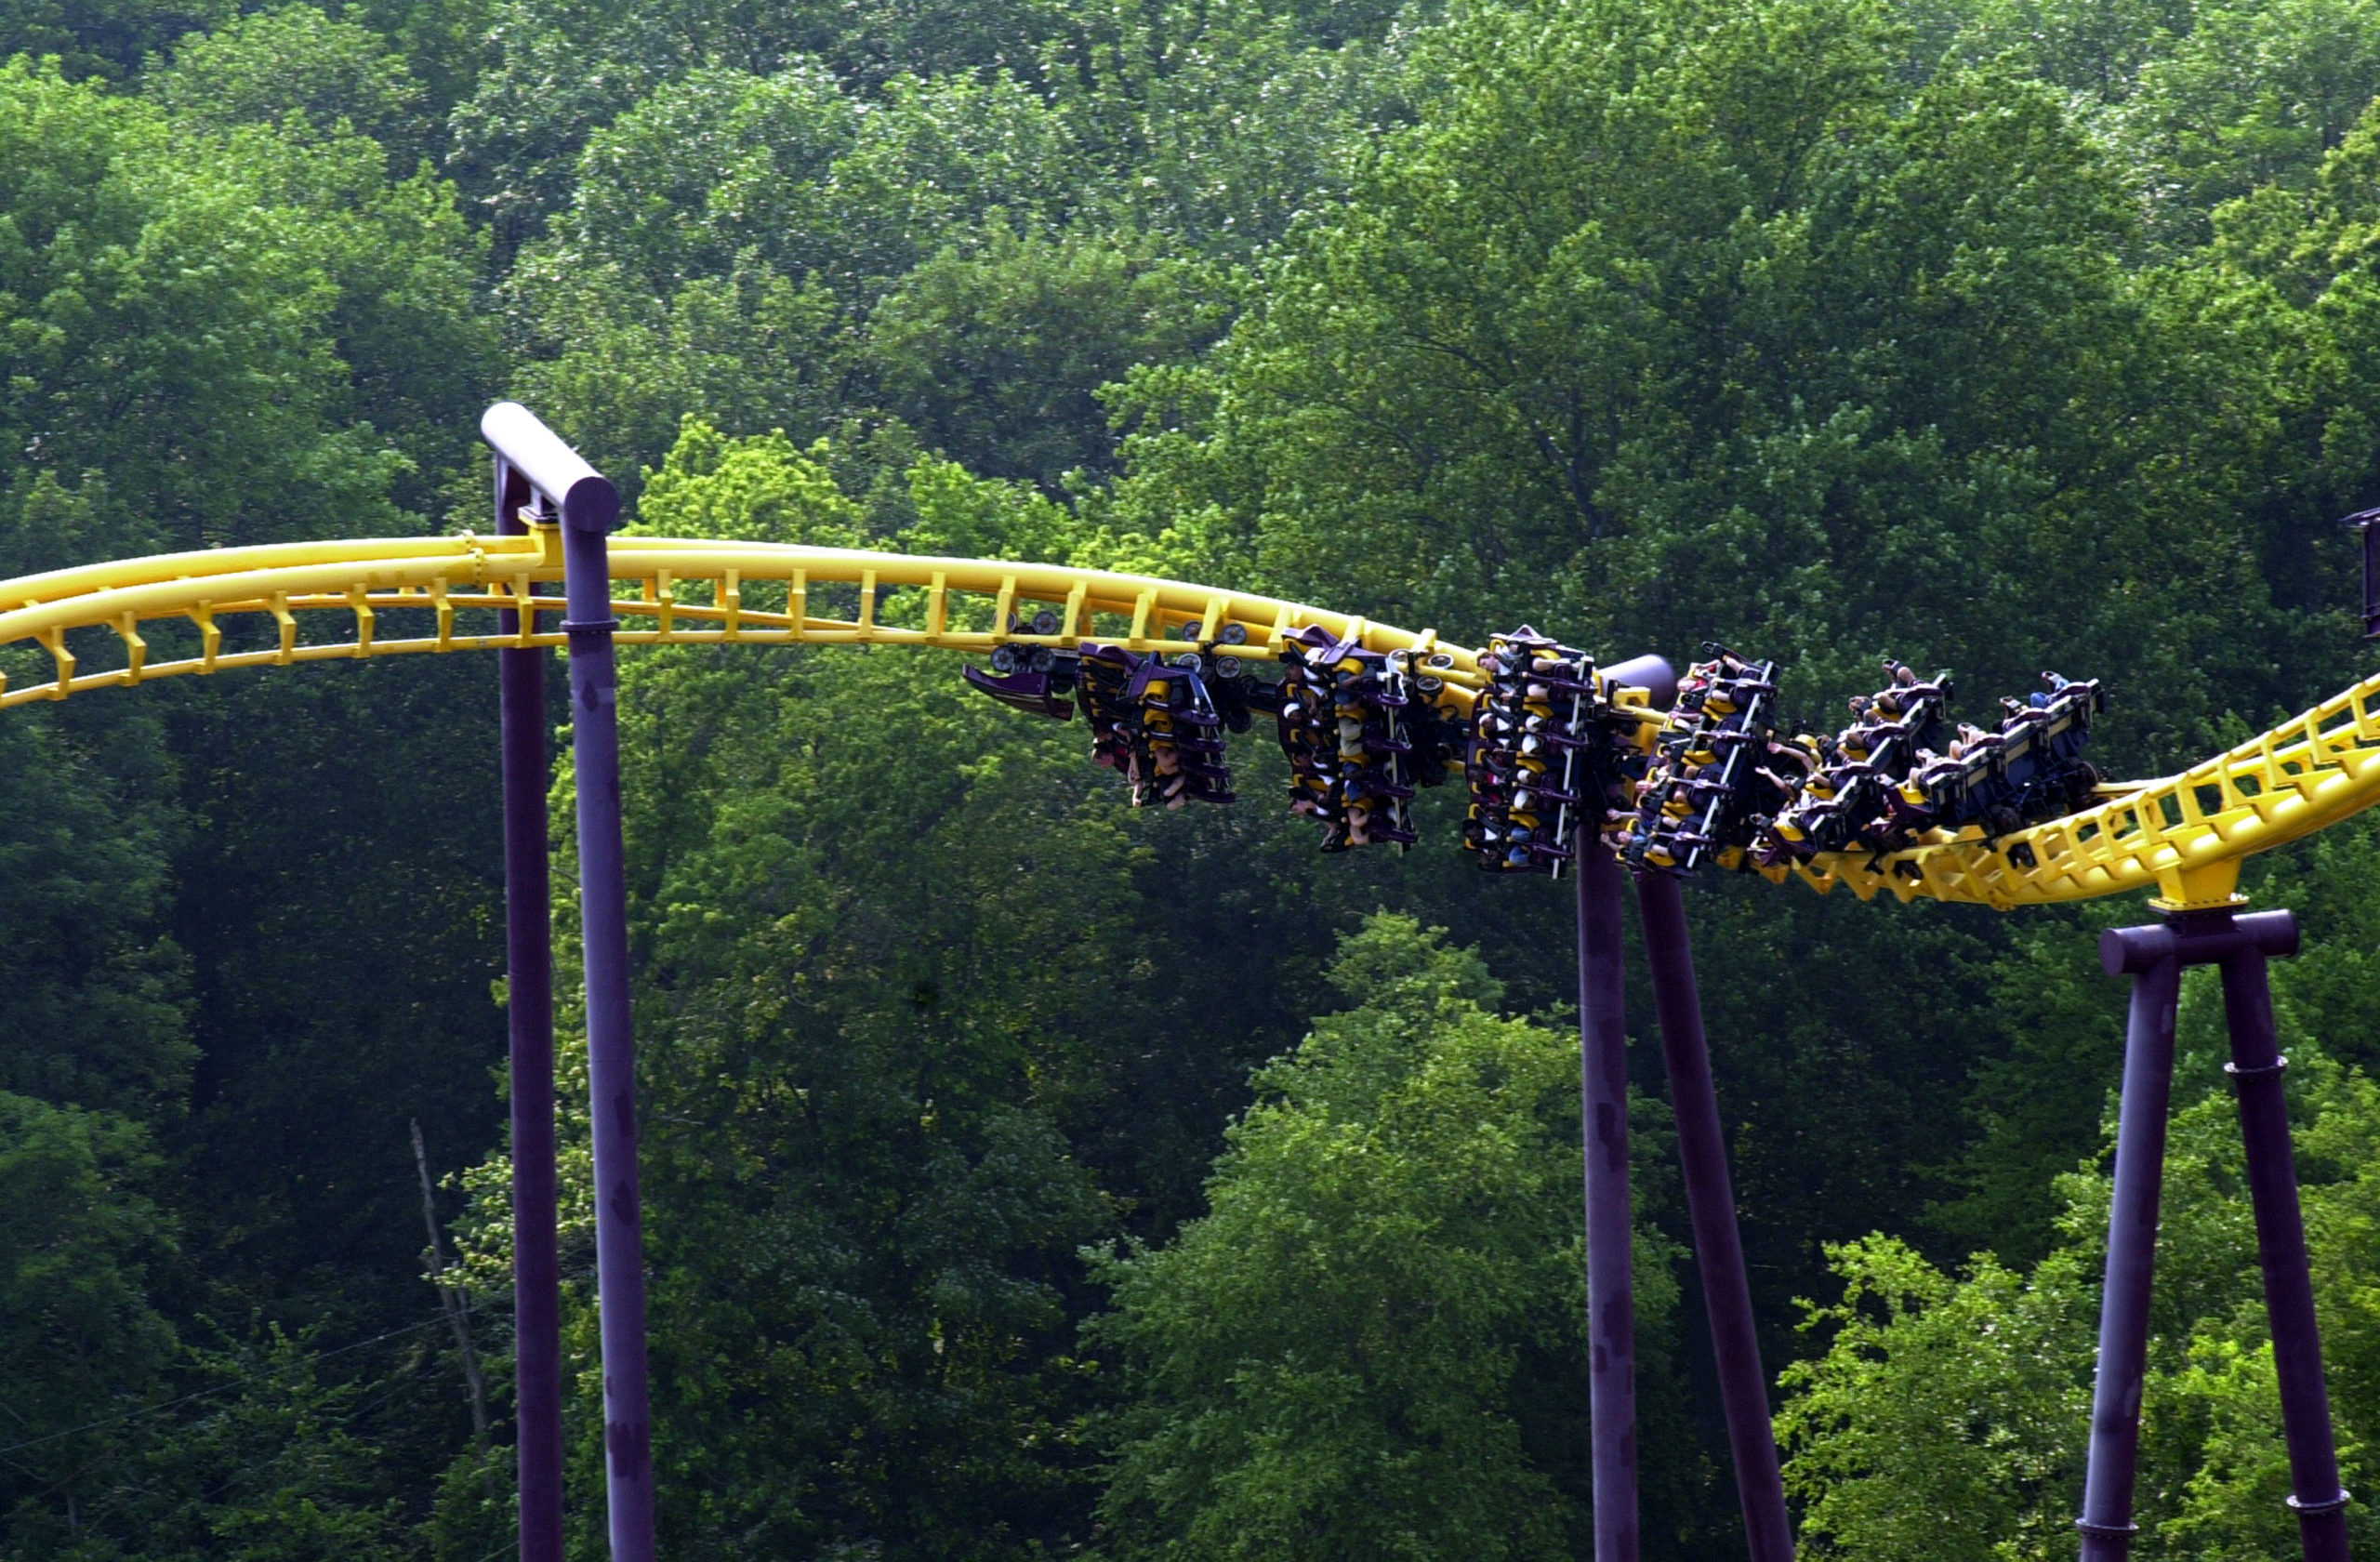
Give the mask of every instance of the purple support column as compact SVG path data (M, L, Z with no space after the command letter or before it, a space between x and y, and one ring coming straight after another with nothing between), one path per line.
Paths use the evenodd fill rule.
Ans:
M2220 964L2233 1059L2228 1066L2236 1089L2294 1493L2287 1501L2297 1516L2306 1562L2347 1562L2347 1494L2340 1485L2282 1080L2286 1064L2278 1052L2265 948L2250 943L2230 952Z
M483 415L482 434L528 483L559 511L564 564L582 920L588 1047L602 1359L603 1368L608 1521L613 1562L654 1562L655 1543L642 1243L640 1206L615 673L607 536L620 507L615 489L522 406L501 402Z
M2136 975L2121 1119L2100 1362L2082 1530L2084 1562L2122 1562L2128 1553L2149 1280L2173 1051L2174 1013L2180 970L2190 965L2220 964L2233 1054L2228 1069L2235 1079L2294 1494L2288 1501L2299 1516L2302 1550L2308 1562L2347 1562L2346 1493L2339 1486L2303 1223L2297 1193L2267 971L2268 958L2295 953L2299 936L2294 918L2285 910L2236 916L2226 908L2171 913L2164 926L2113 930L2102 936L2102 961L2109 973Z
M1679 882L1674 877L1656 872L1636 875L1637 899L1667 1069L1686 1192L1752 1562L1792 1562L1794 1550L1741 1245Z
M1637 1562L1639 1552L1633 1322L1622 949L1621 868L1590 826L1579 833L1576 865L1582 1052L1582 1097L1591 1359L1590 1393L1594 1562Z
M2175 1049L2175 1031L2180 966L2167 938L2152 950L2136 952L2115 933L2102 944L2102 960L2110 974L2134 973L2119 1118L2119 1132L2082 1516L2078 1521L2083 1562L2125 1562L2136 1527L2132 1518L2151 1287Z
M611 514L574 515L566 502L562 522L586 993L604 1397L609 1531L613 1562L654 1562L655 1539L633 1041L631 1024L615 668L607 542Z
M506 887L516 1338L516 1423L520 1562L563 1562L563 1507L551 928L547 792L549 777L543 650L509 649L498 652ZM496 457L498 535L525 533L519 512L530 496L529 485ZM517 633L521 616L508 610L498 615L501 633Z

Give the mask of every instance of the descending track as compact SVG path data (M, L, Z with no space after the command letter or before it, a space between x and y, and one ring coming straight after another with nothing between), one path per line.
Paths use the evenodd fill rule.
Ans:
M86 566L0 582L0 708L177 676L313 661L564 644L559 528L541 525L525 536L460 536L296 543L166 555ZM1443 655L1444 701L1467 712L1485 679L1475 652L1419 633L1294 602L1155 578L1053 565L911 556L788 545L624 536L611 539L610 563L622 644L889 644L982 653L1004 644L1070 648L1091 639L1141 652L1188 653L1229 624L1245 630L1244 659L1274 659L1293 632L1313 626L1372 650ZM2155 888L2169 907L2227 905L2244 857L2308 835L2380 801L2380 677L2375 675L2239 748L2160 780L2106 788L2096 806L1986 841L1976 827L1888 854L1834 854L1764 874L1817 887L2015 907ZM1013 614L1029 603L1056 610L1060 626L1049 636L1009 631ZM494 613L524 608L520 634L495 633ZM171 651L152 660L152 633Z

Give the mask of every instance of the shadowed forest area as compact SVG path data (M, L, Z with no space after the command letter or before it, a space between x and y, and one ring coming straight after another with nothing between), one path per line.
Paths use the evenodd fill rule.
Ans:
M2380 0L0 0L0 576L168 549L488 527L481 408L517 396L621 482L637 529L1095 564L1273 592L1477 643L1524 621L1617 657L1718 641L1783 662L1786 708L1828 729L1885 655L1953 671L1969 704L2030 689L2043 668L2107 683L2102 771L2167 773L2362 675L2346 513L2380 496ZM663 1554L680 1561L1004 1562L1038 1557L1519 1562L1584 1555L1589 1529L1570 887L1480 874L1456 846L1461 788L1421 795L1420 848L1323 857L1253 743L1234 810L1133 811L1082 735L967 695L952 662L904 651L696 646L626 655L622 677ZM513 1544L496 669L490 658L416 658L169 682L0 717L0 1557L8 1562L496 1562ZM2094 946L2137 902L2022 912L1866 904L1706 871L1686 896L1804 1554L1869 1562L1999 1562L2073 1554L2124 998ZM2135 1555L2233 1562L2296 1554L2213 973L2186 986ZM2247 889L2304 917L2307 952L2274 968L2347 1487L2380 1480L2380 833L2359 824L2251 866ZM1646 1556L1723 1558L1741 1547L1644 981L1632 982ZM575 1548L602 1555L600 1393L581 1047L564 1068L563 1240ZM430 1271L459 1263L488 1431ZM556 865L565 961L576 921L568 856Z

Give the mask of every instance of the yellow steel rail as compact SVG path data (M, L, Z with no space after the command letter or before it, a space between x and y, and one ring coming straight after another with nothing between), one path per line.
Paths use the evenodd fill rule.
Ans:
M541 525L526 536L472 536L290 544L169 555L87 566L0 583L0 650L31 641L48 654L47 678L28 683L0 676L0 708L168 677L257 666L513 646L563 646L561 555L558 528ZM1475 654L1435 638L1302 604L1149 577L1064 566L889 554L780 544L622 536L610 540L619 644L771 643L911 644L980 653L1002 644L1072 646L1088 638L1160 653L1198 649L1183 632L1195 622L1209 642L1233 624L1247 631L1240 656L1270 660L1289 633L1311 626L1358 636L1369 649L1444 653L1446 681L1465 706L1479 680ZM152 661L143 627L166 621L196 625L199 654ZM1009 633L1010 614L1046 606L1059 616L1055 634ZM98 629L113 636L108 666L86 668L70 641ZM503 635L465 616L526 608L522 632ZM271 630L226 649L225 625L243 615ZM382 624L392 616L428 633L392 634ZM850 617L824 611L825 598L848 598Z
M557 529L539 525L525 536L368 539L209 550L91 565L0 582L0 708L175 676L324 660L521 646L562 646L562 559ZM1482 680L1475 653L1436 638L1303 604L1162 579L1057 565L900 555L778 544L617 536L610 548L619 643L906 644L982 653L1003 643L1071 647L1089 638L1159 653L1193 650L1234 624L1247 632L1242 656L1271 659L1290 632L1315 625L1378 650L1443 653L1448 695L1466 709ZM1888 855L1833 854L1767 877L1799 877L1824 893L1842 883L1864 900L1880 892L2011 907L2155 888L2169 907L2228 903L2242 858L2317 831L2380 801L2380 677L2373 677L2236 749L2171 776L2122 789L2093 808L1987 841L1974 827ZM152 661L145 625L191 625L197 654ZM1044 607L1059 616L1054 634L1009 633L1011 614ZM496 633L491 613L523 609L519 633ZM30 644L42 677L9 676Z

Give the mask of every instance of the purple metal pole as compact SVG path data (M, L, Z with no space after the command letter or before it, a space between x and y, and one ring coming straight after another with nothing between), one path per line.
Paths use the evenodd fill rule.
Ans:
M2129 1016L2082 1517L2077 1519L2083 1562L2125 1562L2137 1527L2132 1519L2154 1258L2170 1099L2180 963L2168 942L2142 961L2112 934L2101 946L2110 974L2135 973Z
M520 1562L563 1562L563 1506L551 925L547 789L549 779L543 650L515 648L498 652L505 846L516 1339L516 1423ZM527 529L518 514L531 492L500 456L495 459L498 535L522 535ZM500 633L517 633L521 615L499 613Z
M1590 825L1578 834L1576 864L1582 1055L1582 1098L1591 1360L1590 1393L1594 1562L1637 1562L1639 1555L1638 1499L1620 867Z
M2302 1551L2307 1562L2347 1562L2349 1552L2344 1511L2349 1498L2340 1484L2282 1080L2286 1061L2279 1055L2265 949L2251 942L2224 957L2220 968L2233 1057L2227 1069L2235 1082L2294 1493L2287 1501L2298 1516Z
M606 537L620 510L616 489L523 406L506 401L486 409L480 430L509 471L559 514L564 568L573 723L590 1095L610 1542L614 1562L654 1562L655 1543L643 1264L639 1185L614 634Z
M562 518L582 919L589 1062L601 1334L604 1384L609 1534L613 1562L654 1562L655 1538L643 1261L628 945L621 786L607 533L618 501L604 483L610 505L592 504L580 515L566 497Z
M1636 875L1636 893L1678 1136L1683 1176L1752 1562L1792 1562L1794 1551L1728 1170L1725 1139L1709 1057L1680 886L1675 877L1656 872Z

